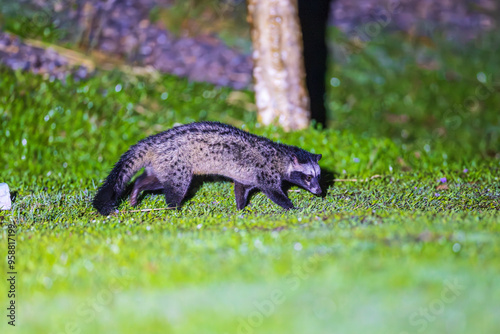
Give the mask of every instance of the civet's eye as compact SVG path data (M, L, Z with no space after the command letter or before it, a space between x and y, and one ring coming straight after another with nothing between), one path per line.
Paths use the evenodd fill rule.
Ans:
M307 175L306 177L306 181L310 182L312 180L312 176L311 175Z

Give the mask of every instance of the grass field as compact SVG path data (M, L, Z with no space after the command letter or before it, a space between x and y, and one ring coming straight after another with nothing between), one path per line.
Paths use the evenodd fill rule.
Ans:
M163 75L158 79L135 77L117 71L102 73L84 82L54 82L29 74L0 68L0 182L8 182L14 197L12 212L0 212L2 253L7 251L8 223L16 225L16 329L6 325L7 280L0 280L2 319L0 332L37 333L339 333L497 333L500 327L500 185L499 181L500 157L500 64L493 59L500 44L497 36L484 36L482 47L464 46L456 51L445 45L427 47L409 42L399 35L370 42L365 49L331 68L329 94L330 129L284 133L276 128L258 126L254 113L246 111L252 95ZM107 218L97 215L89 203L94 193L122 152L138 140L174 125L199 120L220 120L279 141L323 154L324 197L317 197L293 187L289 196L298 208L286 213L258 192L246 210L237 212L230 181L202 182L180 211L165 210L133 212L125 198L118 214ZM162 195L146 194L137 209L165 208ZM432 70L418 60L420 54L440 65ZM8 270L6 260L1 263L4 275Z

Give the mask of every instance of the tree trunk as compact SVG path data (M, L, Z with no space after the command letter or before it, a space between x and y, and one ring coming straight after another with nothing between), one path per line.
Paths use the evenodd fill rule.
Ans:
M305 83L305 75L302 54L302 37L297 9L297 0L248 0L248 20L251 25L251 31L253 47L253 51L255 91L259 122L266 125L276 123L286 130L293 130L307 128L310 122L309 99Z

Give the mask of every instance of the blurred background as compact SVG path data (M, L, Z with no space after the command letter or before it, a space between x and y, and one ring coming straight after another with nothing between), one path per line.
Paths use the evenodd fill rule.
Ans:
M85 52L93 63L74 73L80 77L88 76L96 67L109 68L113 65L128 64L143 66L151 66L158 71L240 89L251 88L250 28L246 20L247 10L245 0L190 0L186 1L164 0L76 0L72 1L54 0L24 0L16 1L0 0L2 39L0 61L8 66L53 75L60 78L66 74L61 63L53 53L41 53L30 41L12 42L12 35L56 44ZM358 54L370 41L380 42L382 36L395 35L432 50L445 41L454 43L457 48L479 39L497 28L500 15L499 4L492 0L425 1L407 0L333 0L328 15L328 43L332 61L346 61L346 54ZM423 54L418 57L420 63L436 70L440 69L439 65ZM318 30L322 26L318 20ZM13 48L5 48L12 43Z

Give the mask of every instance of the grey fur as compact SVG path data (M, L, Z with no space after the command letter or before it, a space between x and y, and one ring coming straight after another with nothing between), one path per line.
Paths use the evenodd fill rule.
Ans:
M119 160L94 198L93 205L101 214L106 215L113 210L127 183L138 170L145 167L145 172L136 180L131 196L131 204L135 206L140 191L147 190L163 189L168 206L179 207L188 190L193 175L221 175L234 180L236 200L238 209L242 209L247 205L249 192L254 189L259 189L276 203L286 209L294 207L282 189L282 182L287 181L300 186L316 194L322 193L319 185L320 171L318 162L322 155L313 154L297 147L277 143L263 137L251 134L231 126L216 122L201 122L179 126L144 139L131 147Z

